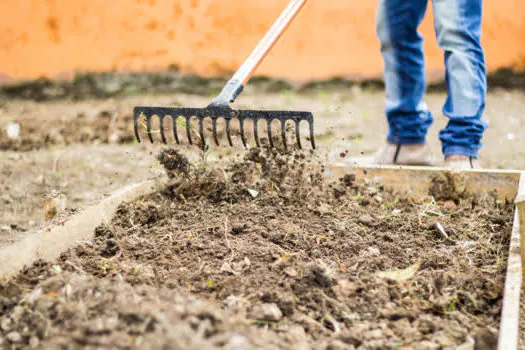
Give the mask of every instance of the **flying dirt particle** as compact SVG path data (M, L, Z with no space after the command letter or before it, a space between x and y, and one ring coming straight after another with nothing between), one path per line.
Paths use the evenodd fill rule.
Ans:
M177 150L169 148L171 149L166 149L160 152L157 158L158 158L159 162L163 165L166 170L169 177L173 178L180 174L183 174L187 177L189 177L190 169L191 166L189 160L184 156Z
M356 175L354 174L347 174L341 179L339 180L347 187L352 187L354 184L356 180Z
M337 199L338 199L346 194L346 191L342 188L337 186L333 188L334 193L334 197Z

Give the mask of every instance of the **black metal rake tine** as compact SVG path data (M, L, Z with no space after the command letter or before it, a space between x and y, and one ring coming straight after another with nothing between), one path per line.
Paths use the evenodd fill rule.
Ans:
M174 138L177 144L180 144L177 131L177 123L179 118L178 116L174 118L172 115L173 127L173 132Z
M185 117L186 125L186 132L188 140L190 145L194 145L193 144L191 136L191 132L190 127L191 116L189 117Z
M313 150L314 149L316 149L316 147L314 137L314 129L313 120L311 119L309 120L310 134L310 138Z
M226 132L228 141L230 146L233 147L233 143L231 137L230 123L230 119L228 117L226 120Z
M155 142L153 140L151 126L151 120L152 116L146 117L147 131L148 137L151 143Z
M206 144L204 136L204 131L203 118L198 118L199 120L199 134L202 142L202 146L204 150L206 146Z
M271 124L272 120L270 119L268 119L267 122L267 128L268 134L270 145L272 148L274 147L272 133Z
M164 126L164 117L159 117L160 121L160 129L161 139L164 144L167 144L166 137L165 139Z
M254 125L254 129L253 127L254 132L254 136L257 147L260 147L260 142L258 132L258 120L256 117L253 121Z
M243 145L244 148L247 148L247 142L244 131L244 120L242 117L240 120L239 118L239 122L240 128L241 138Z
M136 139L139 144L141 142L139 134L138 125L138 117L135 116L134 119L134 130Z
M296 120L295 123L296 139L299 149L302 149L301 141L300 136L300 124L298 120Z
M217 119L216 117L212 117L212 132L214 139L215 142L218 147L219 145L219 144L217 132Z
M287 144L285 128L286 126L286 121L285 119L281 119L281 133L284 149L287 150Z

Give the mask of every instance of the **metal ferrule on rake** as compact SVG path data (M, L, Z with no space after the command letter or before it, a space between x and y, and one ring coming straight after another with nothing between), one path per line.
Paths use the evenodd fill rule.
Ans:
M205 147L204 118L210 118L212 122L212 132L215 143L219 145L217 134L217 120L221 118L225 119L227 136L229 145L233 146L230 127L231 119L238 119L243 146L247 148L247 141L245 135L245 120L252 120L255 140L258 147L260 147L258 128L258 120L266 120L270 146L274 147L271 123L275 120L280 120L282 144L287 149L286 134L286 121L293 121L295 126L295 133L298 147L302 149L300 130L300 123L304 121L308 122L309 128L309 137L312 146L315 150L313 115L309 112L287 111L241 110L234 110L230 106L241 93L254 72L295 17L304 6L307 0L291 0L291 2L243 64L224 87L219 95L205 108L177 108L155 107L134 107L134 126L136 139L140 143L139 128L139 118L146 117L146 127L149 140L153 143L153 139L151 127L151 119L156 115L160 121L160 133L162 142L166 143L164 127L164 118L172 117L173 133L175 141L179 145L177 122L180 117L184 118L187 137L190 144L193 144L190 122L192 118L197 118L199 123L199 137L201 138L203 147Z

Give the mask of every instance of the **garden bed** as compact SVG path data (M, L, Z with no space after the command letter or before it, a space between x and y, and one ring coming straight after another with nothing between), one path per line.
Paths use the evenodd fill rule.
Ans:
M388 348L495 348L497 344L505 277L514 211L514 201L504 199L497 191L470 193L449 173L437 174L428 185L428 194L393 191L378 179L357 180L351 169L342 178L327 180L324 162L306 153L283 154L253 150L245 154L245 159L220 165L192 164L175 151L167 150L159 157L170 176L169 184L157 192L120 205L113 219L95 230L94 237L65 252L54 262L39 261L0 285L1 340L7 345L38 345L46 349L68 344L84 346L199 348L300 348Z

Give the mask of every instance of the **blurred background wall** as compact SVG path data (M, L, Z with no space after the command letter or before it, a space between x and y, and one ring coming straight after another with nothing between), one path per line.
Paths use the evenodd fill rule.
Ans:
M183 71L207 76L227 73L236 69L287 4L289 0L1 0L0 5L0 80L27 78L67 76L70 71L151 70L163 69L175 64ZM380 76L383 67L375 31L375 13L377 0L310 0L302 13L260 68L257 74L301 80L322 79L337 76L352 78L368 78ZM521 0L485 0L483 44L486 50L488 67L492 71L502 67L525 68L525 2ZM442 77L443 58L435 42L430 12L421 29L426 39L427 66L430 77Z

